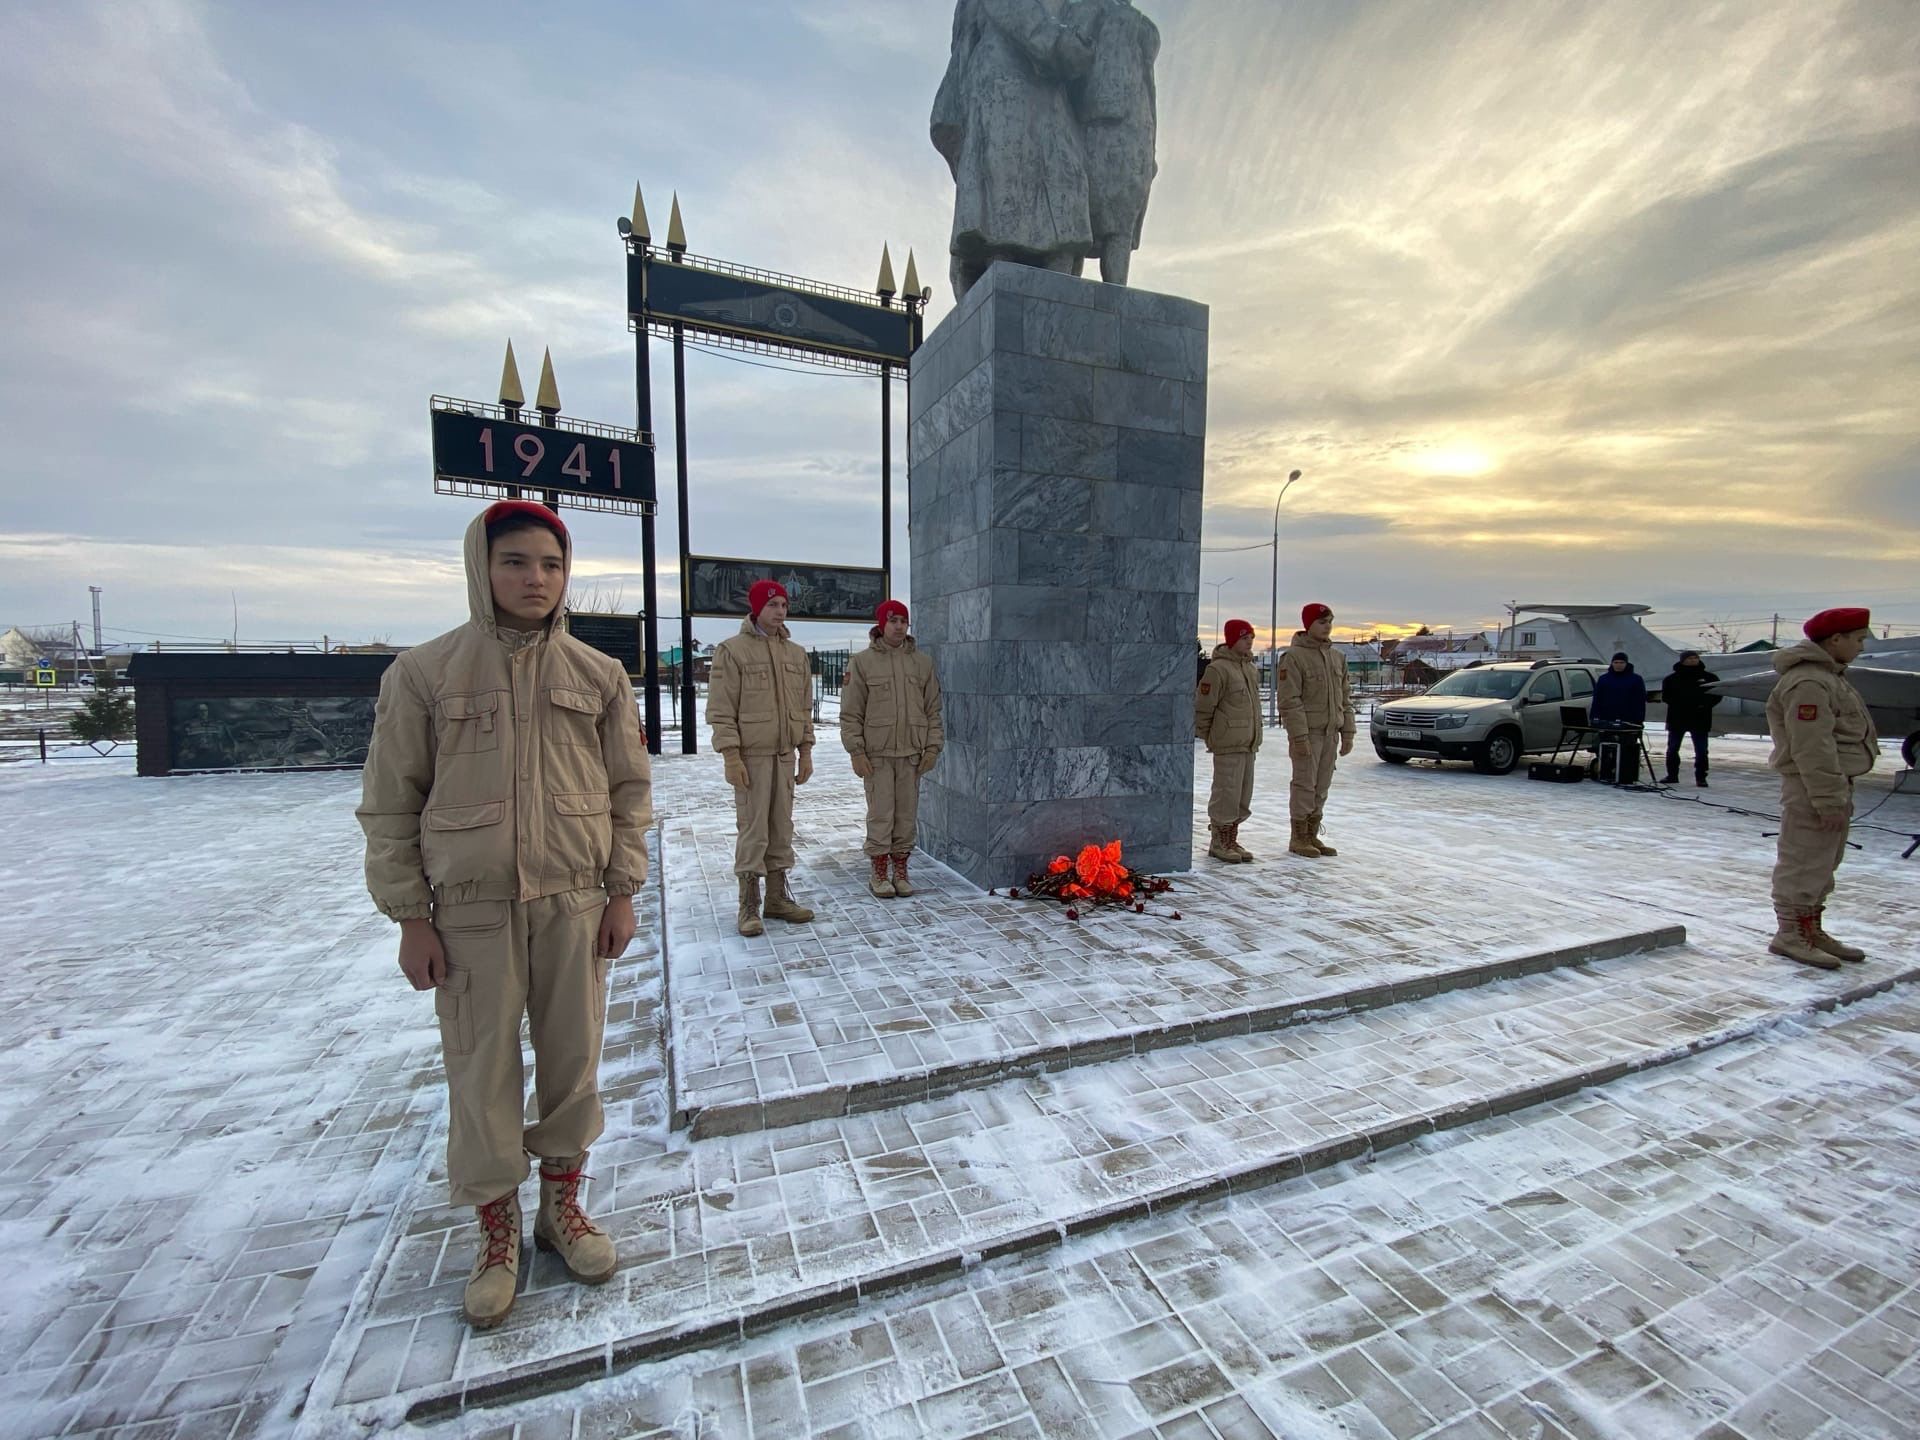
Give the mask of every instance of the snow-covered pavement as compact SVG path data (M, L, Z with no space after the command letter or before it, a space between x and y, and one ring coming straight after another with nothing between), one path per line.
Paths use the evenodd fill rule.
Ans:
M1327 818L1337 861L1284 856L1284 759L1266 761L1248 843L1264 860L1179 881L1176 921L1116 914L1076 924L1034 903L982 896L927 862L916 899L881 903L863 891L856 786L832 743L801 801L797 886L821 919L750 943L730 934L729 807L710 756L658 763L676 1077L663 1065L658 890L616 986L605 1077L611 1103L592 1199L622 1243L623 1274L586 1292L536 1258L509 1326L469 1337L456 1316L467 1222L440 1203L442 1098L431 1007L398 979L390 927L365 907L351 774L133 780L130 761L0 771L15 957L0 975L13 1162L0 1171L0 1233L23 1263L0 1329L0 1433L351 1434L408 1423L464 1434L1560 1435L1894 1434L1879 1422L1920 1410L1914 1020L1910 992L1858 998L1920 967L1920 864L1895 834L1861 829L1831 922L1875 957L1829 976L1766 958L1769 783L1759 745L1723 741L1709 799L1752 816L1648 794L1350 761ZM1920 831L1920 797L1893 795L1886 763L1861 796L1890 831Z

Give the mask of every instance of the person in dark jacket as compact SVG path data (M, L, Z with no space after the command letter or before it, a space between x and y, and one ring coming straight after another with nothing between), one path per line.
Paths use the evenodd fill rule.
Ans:
M1720 678L1705 667L1698 651L1689 650L1682 653L1662 687L1661 697L1666 706L1667 751L1663 784L1677 785L1682 738L1690 735L1692 741L1696 787L1706 788L1709 764L1708 740L1713 709L1723 698L1705 688Z
M1591 724L1602 732L1600 742L1618 741L1620 747L1620 758L1614 778L1615 783L1628 784L1637 779L1642 727L1646 719L1647 689L1625 652L1615 652L1608 671L1600 675L1596 681L1590 708Z

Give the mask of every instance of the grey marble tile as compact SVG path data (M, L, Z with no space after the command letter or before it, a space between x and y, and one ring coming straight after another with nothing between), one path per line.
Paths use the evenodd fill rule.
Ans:
M1174 486L1182 489L1199 490L1203 487L1204 444L1200 437L1122 426L1116 436L1116 470L1114 478L1131 483Z
M984 523L1008 529L1086 533L1093 524L1094 483L1077 475L1035 471L1002 466L994 468L991 481L991 518Z
M1017 347L1029 354L1051 359L1108 367L1122 365L1121 324L1119 315L1103 310L1030 298L1020 308L1023 342Z
M1089 366L1000 351L986 366L992 372L989 396L981 403L1026 414L1085 421L1100 419L1095 407L1094 382L1098 373ZM1179 428L1176 414L1174 428Z
M1163 324L1142 318L1127 318L1121 324L1121 367L1131 372L1184 381L1201 381L1206 375L1205 332L1183 327Z
M976 592L990 598L984 638L999 640L1052 640L1085 641L1099 637L1089 629L1089 613L1094 596L1105 592L1084 588L1047 585L994 585L990 591Z
M1090 409L1087 416L1101 423L1162 432L1181 432L1185 415L1186 387L1181 381L1111 369L1093 371ZM996 384L996 399L1002 393Z
M1117 435L1113 428L1058 416L1029 415L1015 418L1021 428L1017 453L1019 466L1030 471L1076 475L1094 479L1112 479L1118 475ZM998 454L1003 464L1008 456Z

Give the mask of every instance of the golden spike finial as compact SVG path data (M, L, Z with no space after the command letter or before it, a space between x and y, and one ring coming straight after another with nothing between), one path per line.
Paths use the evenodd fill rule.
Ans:
M883 297L890 297L897 293L897 289L888 246L883 242L883 252L876 287L876 293Z
M676 191L673 196L667 239L668 249L683 251L687 249L688 244L681 216L680 208Z
M909 255L905 270L903 295L916 301L920 296L921 286L918 275L914 251L910 248Z
M559 412L561 405L549 349L544 353L541 376L535 403L536 408L544 412Z
M631 233L646 242L651 239L650 223L644 204L641 186L636 182L630 221Z
M499 386L499 402L504 406L519 407L525 404L524 392L510 338L507 343L504 363Z

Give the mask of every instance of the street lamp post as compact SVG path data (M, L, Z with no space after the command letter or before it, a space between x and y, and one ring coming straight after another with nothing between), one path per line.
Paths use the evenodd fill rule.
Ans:
M1229 577L1225 580L1217 582L1206 582L1214 586L1216 593L1216 621L1214 634L1215 634L1217 644L1221 628L1221 599L1223 587L1227 584L1233 583L1234 577Z
M1301 477L1302 471L1294 468L1276 496L1273 519L1272 550L1272 575L1270 599L1270 641L1268 674L1270 691L1270 724L1278 724L1277 683L1277 597L1278 549L1278 517L1281 500L1289 487Z

